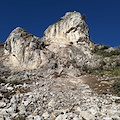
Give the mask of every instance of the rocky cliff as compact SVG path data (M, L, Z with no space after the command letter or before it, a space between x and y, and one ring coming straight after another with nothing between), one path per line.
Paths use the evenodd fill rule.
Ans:
M21 69L23 68L30 69L37 68L37 65L38 67L40 63L41 65L40 49L41 51L44 47L44 42L41 41L40 38L37 37L32 35L33 34L30 34L25 30L19 27L18 27L12 31L5 43L4 48L4 52L5 54L3 55L7 56L8 61L4 61L4 65L5 64L12 67L17 67L17 69Z
M81 14L77 12L69 12L64 15L66 16L61 17L59 21L50 26L45 30L43 38L39 38L31 34L30 34L25 30L19 27L12 31L5 43L4 50L5 55L4 55L6 58L3 63L9 66L13 69L34 69L46 64L55 64L59 67L60 66L67 66L68 61L69 62L74 61L78 67L87 66L92 67L96 67L98 63L93 60L94 56L91 51L94 47L92 46L94 46L92 42L89 37L89 32L88 27L83 19Z
M49 26L44 33L44 35L48 38L53 42L55 42L61 45L72 43L75 45L76 45L80 42L84 44L86 43L90 47L91 47L90 44L91 42L89 36L89 32L88 27L83 18L82 19L82 15L78 12L69 12L65 14L66 15L62 17L54 24Z

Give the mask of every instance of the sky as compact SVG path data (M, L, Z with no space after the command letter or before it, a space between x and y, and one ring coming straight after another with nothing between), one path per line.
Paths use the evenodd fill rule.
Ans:
M114 47L119 46L120 44L120 0L1 0L0 3L0 41L5 42L7 38L12 31L14 29L19 26L25 29L30 33L36 36L41 38L43 35L48 26L56 22L67 12L71 12L76 11L86 15L87 19L85 20L89 28L89 33L92 40L95 43L107 45Z

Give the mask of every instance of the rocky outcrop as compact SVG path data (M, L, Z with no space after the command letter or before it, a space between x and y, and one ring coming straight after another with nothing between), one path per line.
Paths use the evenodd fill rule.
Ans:
M44 33L44 35L48 38L53 42L55 42L60 45L62 45L72 43L75 45L77 45L79 43L88 44L88 47L91 48L92 48L92 43L89 37L89 30L87 25L84 20L82 16L79 12L68 12L64 15L66 16L61 17L60 20L56 23L48 27Z
M56 23L48 27L44 33L44 35L41 39L29 33L25 30L19 27L12 31L5 43L4 48L4 54L5 60L3 61L4 65L10 66L11 68L20 69L34 69L46 64L48 65L46 66L53 66L50 64L57 64L57 67L62 66L66 66L67 62L74 61L79 67L84 66L88 66L93 67L97 66L97 62L94 62L93 58L93 54L91 53L91 49L93 49L93 44L90 39L89 36L89 32L88 27L83 19L82 15L80 13L76 12L68 12Z
M6 57L7 56L8 61L4 61L4 64L15 67L18 69L26 68L27 69L32 69L37 68L37 67L41 62L42 64L40 53L40 49L41 51L44 47L44 42L40 40L41 39L37 37L32 35L33 34L30 34L25 30L19 27L16 28L16 29L12 31L5 43L4 48L4 52Z

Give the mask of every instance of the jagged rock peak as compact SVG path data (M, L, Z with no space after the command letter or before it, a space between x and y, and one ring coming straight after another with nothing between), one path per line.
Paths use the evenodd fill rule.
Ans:
M55 42L59 44L69 44L71 42L75 45L79 43L79 42L83 43L84 42L88 44L92 43L91 42L90 38L89 37L89 30L87 25L84 20L82 16L79 12L68 12L64 15L66 16L61 17L58 21L59 22L54 23L54 24L49 26L44 33L45 37L48 37L46 38L51 39L52 42Z
M18 27L14 29L11 33L17 33L28 32L26 30L20 27Z
M64 13L66 14L62 17L61 17L59 21L62 20L73 19L71 18L75 17L80 20L82 19L82 17L80 13L75 11L74 12L70 12Z
M7 55L8 61L4 61L4 65L5 63L6 65L15 67L19 69L24 68L29 68L27 69L32 68L30 69L35 68L41 63L40 55L39 54L41 53L39 53L42 48L43 50L44 44L40 39L40 38L37 37L29 33L24 29L19 27L18 27L12 31L6 41L4 47L4 52L6 57Z
M14 29L10 34L6 42L5 43L9 40L11 41L12 39L14 42L14 37L16 39L17 38L29 36L33 36L33 35L29 33L24 29L20 27L18 27Z

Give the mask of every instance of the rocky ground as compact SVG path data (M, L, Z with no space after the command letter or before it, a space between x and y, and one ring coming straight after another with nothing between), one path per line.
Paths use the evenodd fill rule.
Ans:
M105 85L105 81L107 82L108 81L106 77L101 77L101 78L95 75L83 75L79 77L74 77L70 76L63 74L65 75L58 76L55 74L46 78L44 78L35 70L31 70L33 71L25 71L13 72L12 75L7 78L8 82L2 81L4 82L0 84L0 120L4 120L2 119L9 120L120 120L120 97L114 96L110 94L109 89L107 93L106 89L108 89ZM100 90L95 91L95 87L99 89L100 86L105 86L105 88L102 93ZM99 87L95 86L93 86L93 83L97 84L98 82L102 84L98 84ZM13 82L9 82L13 79L17 79L18 78L18 80ZM19 77L16 77L17 74ZM91 87L91 83L92 81L92 86Z

